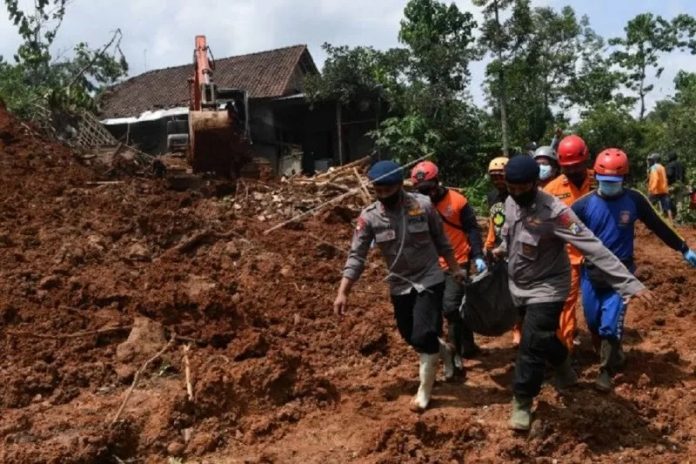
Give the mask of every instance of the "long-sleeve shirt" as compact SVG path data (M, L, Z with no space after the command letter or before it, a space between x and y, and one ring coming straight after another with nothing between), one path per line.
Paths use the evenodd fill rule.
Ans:
M348 258L344 267L343 276L354 281L359 278L364 269L367 255L373 239L381 252L389 271L387 278L392 295L408 294L413 289L420 291L444 281L444 273L438 262L439 256L453 256L453 248L445 234L441 218L432 205L429 198L420 194L403 192L400 204L394 209L387 209L378 201L364 208L358 219Z
M668 194L668 182L665 167L658 163L656 163L649 168L648 179L648 193L651 195L663 195Z
M594 192L582 198L573 204L572 209L581 221L601 240L603 244L627 266L630 270L634 271L633 256L634 258L635 221L640 220L666 244L671 248L682 253L689 250L685 240L658 214L644 195L634 189L626 189L620 196L605 198Z
M471 259L482 257L482 245L481 230L476 218L475 212L464 195L452 190L448 189L443 197L439 200L435 206L444 223L444 229L447 236L454 249L455 258L459 264L466 264ZM439 263L443 269L449 268L445 260L442 256Z
M570 262L565 247L566 243L572 244L584 255L586 259L605 273L609 284L624 297L632 296L645 288L631 273L576 216L571 209L554 197L539 190L533 205L528 208L522 208L511 198L506 199L502 249L507 250L510 288L513 299L518 306L536 303L556 302L565 301L570 288Z
M666 174L668 182L670 186L678 182L686 183L684 166L682 162L678 160L673 160L668 163L666 167Z
M569 207L577 200L591 191L594 187L594 172L588 169L587 175L583 183L579 188L568 179L563 173L545 186L543 190L557 198ZM568 245L568 251L571 264L577 266L581 265L582 259L582 252Z

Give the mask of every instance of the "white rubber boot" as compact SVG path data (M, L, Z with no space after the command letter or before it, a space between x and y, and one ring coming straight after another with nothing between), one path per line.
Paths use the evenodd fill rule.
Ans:
M445 381L449 382L453 380L455 375L455 369L453 352L452 348L448 343L441 339L437 339L439 340L439 355L442 360L443 364Z
M419 371L420 381L420 385L417 393L411 403L410 409L415 412L423 412L427 408L430 401L432 390L436 375L437 362L440 356L439 354L420 354L420 367Z

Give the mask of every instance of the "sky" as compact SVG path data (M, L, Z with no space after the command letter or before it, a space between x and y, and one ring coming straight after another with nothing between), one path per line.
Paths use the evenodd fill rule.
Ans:
M69 0L67 14L54 45L54 55L68 53L76 42L85 41L95 48L107 42L115 29L120 28L123 33L122 47L130 66L130 77L148 70L190 63L195 34L205 34L216 58L306 43L318 66L322 66L325 56L320 46L326 41L334 45L368 45L381 49L398 46L399 23L407 0L121 0ZM566 5L573 6L578 16L587 15L593 28L606 38L622 35L625 23L637 14L648 11L669 18L681 13L696 15L696 0L532 0L532 6L549 6L559 9ZM673 79L679 69L696 72L696 56L676 52L662 58L665 72L659 80L654 80L655 89L648 97L648 107L673 92ZM0 8L0 54L10 61L19 43L19 37L4 9ZM471 93L477 105L485 107L485 99L481 87L486 63L473 63L471 67L472 80ZM482 17L470 0L454 0L460 10L472 12L477 20ZM20 5L33 4L33 0L20 0Z

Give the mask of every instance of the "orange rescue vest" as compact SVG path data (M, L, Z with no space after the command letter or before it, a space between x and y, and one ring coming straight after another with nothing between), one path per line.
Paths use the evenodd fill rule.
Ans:
M445 232L454 249L455 258L459 264L463 264L468 262L471 248L468 235L462 228L461 219L461 211L467 205L468 201L463 195L449 188L444 197L437 203L436 208L443 220ZM444 269L448 269L448 265L441 256L439 260L440 266Z

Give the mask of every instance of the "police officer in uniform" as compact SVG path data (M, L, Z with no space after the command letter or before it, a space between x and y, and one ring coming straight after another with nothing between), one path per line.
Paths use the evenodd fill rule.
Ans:
M510 427L515 430L529 430L531 423L531 409L534 397L539 393L543 379L546 360L555 367L555 385L561 389L577 384L577 377L570 365L567 348L559 339L556 333L559 325L559 317L570 288L570 262L565 248L567 243L572 244L595 266L603 271L607 282L624 298L637 297L651 304L654 297L599 240L577 218L571 209L553 196L538 189L539 167L531 157L517 155L507 164L505 172L509 196L505 204L505 223L502 234L503 242L493 253L498 257L508 256L509 281L513 300L520 311L525 313L521 340L516 362L513 389L514 394Z
M453 248L445 234L442 221L429 198L421 194L404 192L403 187L403 171L400 165L392 161L379 161L370 168L367 175L374 187L377 201L365 208L360 214L334 305L334 310L338 316L345 314L349 292L363 271L370 246L374 240L380 250L388 269L388 280L397 327L402 338L420 354L420 386L411 404L411 410L418 412L425 410L429 404L440 351L441 313L445 275L438 262L440 256L444 258L453 277L462 282L466 276L455 258Z

